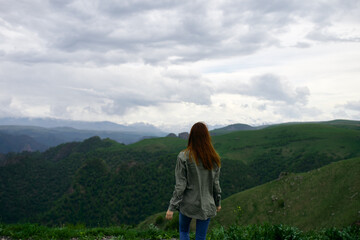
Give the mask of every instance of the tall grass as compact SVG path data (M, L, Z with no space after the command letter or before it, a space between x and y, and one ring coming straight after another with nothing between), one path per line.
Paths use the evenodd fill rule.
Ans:
M102 228L103 227L91 228L87 228L82 225L68 225L60 227L48 227L36 224L0 224L0 237L8 237L11 239L30 239L34 240L51 239L80 239L78 240L85 239L89 240L96 239L146 239L169 239L178 237L178 233L175 231L165 231L158 229L155 225L150 225L146 230L137 230L128 226L118 226Z
M94 239L104 239L108 240L113 239L178 239L179 235L177 231L167 231L161 230L154 225L150 224L146 230L140 230L126 226L121 226L102 228L87 228L82 225L70 225L59 227L47 227L36 224L0 224L0 237L5 237L5 239L31 239L35 240L40 239L66 239L77 240L85 239L89 240ZM353 225L341 229L337 228L328 228L316 231L304 232L294 227L280 224L276 225L267 224L242 226L234 224L227 228L220 226L213 228L208 234L207 239L214 240L305 240L356 240L360 239L360 227ZM190 235L193 240L195 236L193 231Z
M212 230L208 236L209 239L214 240L283 240L349 240L356 240L360 239L360 230L359 226L350 226L342 229L336 228L328 228L316 231L304 232L295 227L279 224L277 225L264 224L260 225L249 225L247 226L233 225L226 229L221 226L217 227Z

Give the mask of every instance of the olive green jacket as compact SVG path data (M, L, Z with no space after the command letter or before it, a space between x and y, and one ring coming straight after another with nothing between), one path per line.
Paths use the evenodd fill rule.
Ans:
M175 178L176 182L175 189L172 196L168 210L173 211L178 210L183 214L191 218L205 220L216 215L216 210L219 205L220 207L221 195L221 190L219 182L220 170L215 164L214 170L209 170L205 169L200 160L198 166L194 160L189 160L189 154L183 151L178 154L175 170Z

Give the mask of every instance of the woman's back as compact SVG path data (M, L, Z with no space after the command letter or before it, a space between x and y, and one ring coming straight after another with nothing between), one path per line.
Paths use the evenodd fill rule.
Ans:
M187 184L181 188L184 188L182 201L179 206L182 213L190 217L198 219L206 219L216 215L216 206L218 206L220 199L220 192L219 179L220 169L217 167L211 170L204 168L201 159L198 164L193 160L189 159L189 152L183 151L178 154L178 163L175 171L181 174L184 170L187 181L182 183Z

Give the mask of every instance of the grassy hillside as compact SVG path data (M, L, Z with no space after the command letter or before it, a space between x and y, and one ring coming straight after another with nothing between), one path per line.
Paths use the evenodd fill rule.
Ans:
M346 120L334 120L332 121L324 122L324 124L327 124L335 126L344 128L360 130L360 121Z
M210 134L213 136L217 135L221 135L229 133L236 131L249 130L254 130L258 129L258 128L250 126L251 125L243 124L234 124L221 128L215 129L210 131Z
M310 229L335 226L340 227L350 225L360 221L360 157L334 163L310 172L298 174L289 174L271 182L242 192L231 196L222 202L223 209L214 220L225 225L229 225L237 221L242 225L269 222L273 224L281 223L299 227L306 230Z
M360 222L360 158L355 158L330 164L324 167L304 173L293 174L295 173L284 175L278 179L233 195L227 198L222 201L222 209L218 214L211 222L211 228L221 225L226 227L236 223L243 226L251 224L261 224L265 222L272 224L284 224L297 227L303 230L311 230L329 227L344 227ZM140 224L138 228L144 228L152 223L163 229L170 229L177 225L177 218L169 222L164 220L165 212L161 212L150 217Z
M294 125L281 125L274 127L253 131L239 131L224 135L213 137L213 142L216 149L222 158L223 162L222 176L237 176L231 179L224 177L221 182L230 186L227 190L232 194L254 186L262 184L277 178L281 172L303 172L321 167L332 162L355 157L360 156L360 132L356 130L342 128L321 124L298 124ZM225 192L225 197L230 195Z
M286 157L294 156L305 153L317 154L321 152L327 157L332 157L338 159L345 159L353 156L359 147L359 131L348 129L339 128L327 125L315 124L298 124L296 125L282 125L255 131L240 131L220 136L213 137L213 143L216 149L222 158L233 159L239 160L247 164L251 163L263 154L270 154L275 151L280 155Z

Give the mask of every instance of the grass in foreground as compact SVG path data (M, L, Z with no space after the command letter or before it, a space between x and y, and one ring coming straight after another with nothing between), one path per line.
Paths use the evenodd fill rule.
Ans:
M0 237L8 237L11 239L30 239L34 240L41 239L73 239L71 240L80 239L85 239L89 240L96 239L112 239L116 240L131 239L169 239L178 237L178 233L175 231L166 231L160 230L153 225L150 225L148 229L144 230L136 230L128 226L108 227L104 228L100 227L94 228L87 228L82 225L69 225L61 227L48 227L36 224L0 224Z
M220 240L256 240L260 239L269 240L327 240L356 240L360 239L360 228L354 225L342 229L336 228L328 228L316 231L304 232L295 227L288 226L280 224L276 225L266 224L260 225L251 225L245 226L233 225L226 229L221 226L213 229L209 235L208 234L209 239Z
M151 224L147 230L138 230L126 226L102 228L87 228L81 225L72 225L61 227L47 227L36 224L0 224L0 237L7 237L4 239L69 239L73 240L82 239L142 239L177 239L179 236L177 231L164 231ZM330 240L337 239L356 240L360 238L360 227L353 225L342 229L334 228L328 228L317 231L304 232L294 227L282 225L261 224L263 225L251 225L245 226L233 225L226 229L221 226L213 228L208 234L207 239L216 240L222 240L226 239L231 240L255 240L259 239L274 240L288 239L297 240ZM192 231L190 239L194 239L194 234Z

